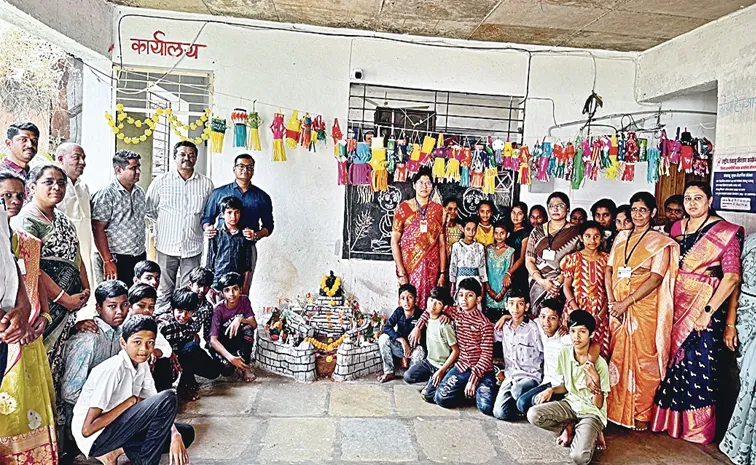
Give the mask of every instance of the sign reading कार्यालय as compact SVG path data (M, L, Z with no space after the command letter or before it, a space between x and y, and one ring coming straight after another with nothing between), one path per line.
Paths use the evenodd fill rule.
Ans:
M157 30L153 35L153 39L130 38L131 42L131 49L140 55L144 53L148 55L155 55L175 57L180 57L184 55L189 58L198 59L199 48L204 48L208 45L193 43L165 41L161 38L165 36L164 31Z
M756 152L750 152L732 153L715 156L715 164L713 176L713 208L719 210L746 213L756 213Z

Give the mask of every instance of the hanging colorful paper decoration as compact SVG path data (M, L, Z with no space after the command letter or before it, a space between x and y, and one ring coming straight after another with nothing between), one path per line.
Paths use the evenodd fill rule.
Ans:
M548 167L552 153L553 155L553 148L550 142L544 140L540 146L536 145L534 156L538 162L536 177L537 180L543 182L548 182L549 178L548 173Z
M397 156L398 152L397 141L393 138L388 139L387 146L387 161L386 168L389 175L393 175L396 169Z
M436 148L433 152L433 163L432 174L434 181L442 181L445 179L446 167L445 149L441 148Z
M335 150L334 155L337 160L338 167L337 178L337 185L346 185L348 181L347 160L348 162L346 142L342 141L338 141L335 145Z
M343 139L343 135L342 131L340 127L338 118L335 118L332 127L331 134L333 141L334 144L336 144Z
M656 183L659 179L660 172L661 168L661 158L662 160L661 152L658 148L652 147L647 149L647 160L648 164L647 171L647 182L652 183Z
M469 147L463 147L462 151L461 172L460 187L470 187L471 183L471 171L470 173L473 157L472 152Z
M372 142L372 155L369 163L372 169L371 180L371 188L373 192L382 192L388 190L388 174L386 168L386 149L383 145L383 137L378 136L374 136Z
M498 174L498 170L494 158L489 156L484 156L484 168L483 185L482 189L485 194L494 194L496 187L496 179Z
M625 167L621 179L624 181L630 182L634 181L636 164L639 157L639 147L637 143L637 138L635 132L631 132L627 134L626 140L623 135L624 149L625 153L624 155Z
M300 138L301 123L298 117L298 110L293 110L292 114L285 127L286 143L287 147L291 149L295 149L296 148Z
M674 141L668 140L669 150L669 159L671 164L679 164L680 162L681 151L680 132L680 127L678 127L676 132L676 136Z
M313 136L316 141L320 141L325 142L327 138L326 127L325 123L321 115L318 115L313 121L313 130L317 137ZM315 151L314 146L312 151Z
M420 158L421 156L420 145L416 143L412 143L407 149L409 160L408 158L407 166L408 176L411 177L415 175L419 171L420 165Z
M483 158L483 147L480 145L475 145L472 152L472 161L470 169L470 187L482 189L483 185L484 172L485 168Z
M234 125L234 148L246 147L247 141L247 121L248 115L246 109L236 108L231 112L231 121Z
M461 176L460 171L460 167L462 156L463 156L461 148L456 145L450 149L449 157L447 162L445 174L445 178L446 182L454 182L459 183Z
M224 138L225 134L227 128L226 119L213 117L211 120L211 152L217 153L221 153L223 149Z
M683 171L686 173L693 173L694 147L693 149L694 142L693 137L686 127L684 131L681 135L680 140L681 145L680 152L680 162L678 171Z
M263 123L262 119L257 112L253 111L254 112L249 113L247 119L247 126L249 127L247 144L247 148L254 151L261 151L261 145L260 141L259 128ZM283 121L281 121L281 125L283 126Z
M394 175L394 182L406 182L408 177L408 171L407 167L408 157L408 144L406 139L403 138L397 141L397 152L396 169Z
M372 169L368 162L371 160L371 152L370 147L367 142L358 142L356 145L356 150L348 155L352 158L349 168L349 185L371 185L371 173Z
M572 190L577 190L581 188L583 183L585 172L585 165L583 153L584 153L584 145L578 136L575 141L573 148L574 153L572 161L571 186Z
M301 126L300 139L299 137L300 146L306 148L304 149L309 150L312 136L312 117L306 112L302 120Z
M519 161L518 174L521 185L531 185L531 172L530 168L531 158L531 154L527 145L522 145L519 150Z
M275 113L273 120L270 126L273 136L273 161L281 162L285 162L287 159L284 146L284 141L283 139L285 130L284 119L284 115L281 113ZM258 146L259 144L259 137L258 139Z

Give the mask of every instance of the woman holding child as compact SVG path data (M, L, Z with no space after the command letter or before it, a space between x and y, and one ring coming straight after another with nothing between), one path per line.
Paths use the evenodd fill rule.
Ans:
M20 343L11 345L11 363L0 386L0 395L6 395L5 411L0 407L0 464L10 459L12 463L37 464L55 464L58 460L53 407L54 399L53 384L42 335L49 322L47 301L40 283L41 278L40 259L42 244L39 240L21 231L14 231L11 238L11 249L22 269L23 281L31 306L29 318L29 330ZM17 216L23 204L25 188L23 179L12 173L5 171L0 174L0 196L5 202L9 219Z
M579 240L579 229L568 222L568 216L570 205L568 196L561 192L554 192L548 197L547 206L549 213L549 221L544 224L534 228L529 237L527 247L526 266L530 276L530 297L531 309L536 315L539 311L542 301L548 298L559 298L561 294L560 263L565 256L575 251Z
M444 232L443 207L439 204L431 201L430 197L434 186L430 169L424 167L419 170L414 180L415 197L400 204L394 216L391 239L392 256L395 262L399 284L412 283L417 290L417 301L420 308L425 308L427 299L433 287L437 285L444 285L446 276L446 244Z
M740 254L744 236L743 228L723 220L711 209L712 191L707 183L689 182L684 192L684 208L689 218L674 223L669 234L680 246L680 269L674 289L674 322L671 341L671 360L657 395L652 431L666 431L673 437L704 444L712 442L716 433L715 404L718 376L726 340L731 340L736 333L737 306L728 307L730 296L740 283L741 263Z
M607 400L609 420L619 425L640 430L647 429L652 416L653 399L667 364L673 307L672 294L678 266L679 248L673 240L651 228L652 219L657 213L656 201L652 193L640 192L630 198L633 228L618 233L608 260L605 279L610 317L610 359L609 366L611 390Z

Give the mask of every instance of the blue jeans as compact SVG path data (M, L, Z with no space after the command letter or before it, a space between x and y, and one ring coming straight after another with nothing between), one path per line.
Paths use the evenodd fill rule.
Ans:
M472 374L471 369L468 369L463 372L453 366L446 374L444 378L439 385L435 393L434 398L435 403L440 406L446 408L453 408L461 405L466 401L465 392L465 388ZM496 383L496 380L492 371L485 373L476 388L475 397L477 408L483 413L490 416L493 414Z
M413 365L406 370L403 377L404 381L409 384L421 383L422 382L427 382L438 369L429 362L428 359L422 361Z
M511 381L505 382L501 387L496 398L493 413L494 417L501 420L513 420L517 418L520 413L517 408L517 402L523 394L538 386L538 382L531 378L524 378Z
M524 414L526 414L531 407L535 405L535 400L536 396L547 389L552 387L551 383L545 383L535 387L524 393L518 398L516 404L518 410ZM564 399L564 394L553 394L550 401L556 401Z

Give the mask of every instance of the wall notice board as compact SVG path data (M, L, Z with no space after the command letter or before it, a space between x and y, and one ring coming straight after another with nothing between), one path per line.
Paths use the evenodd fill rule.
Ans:
M719 210L746 213L756 213L756 152L747 152L720 154L715 156L715 167L713 177L713 208Z
M369 186L347 186L345 194L345 214L343 236L342 258L388 261L392 260L390 241L394 213L401 202L414 197L414 189L410 182L389 184L387 191L373 193ZM496 191L491 195L484 194L480 189L460 187L457 183L437 183L431 196L432 200L442 204L442 199L453 196L460 199L460 217L468 216L477 211L478 204L485 199L492 201L497 207L497 218L519 198L519 185L515 181L515 172L502 169L497 176Z

